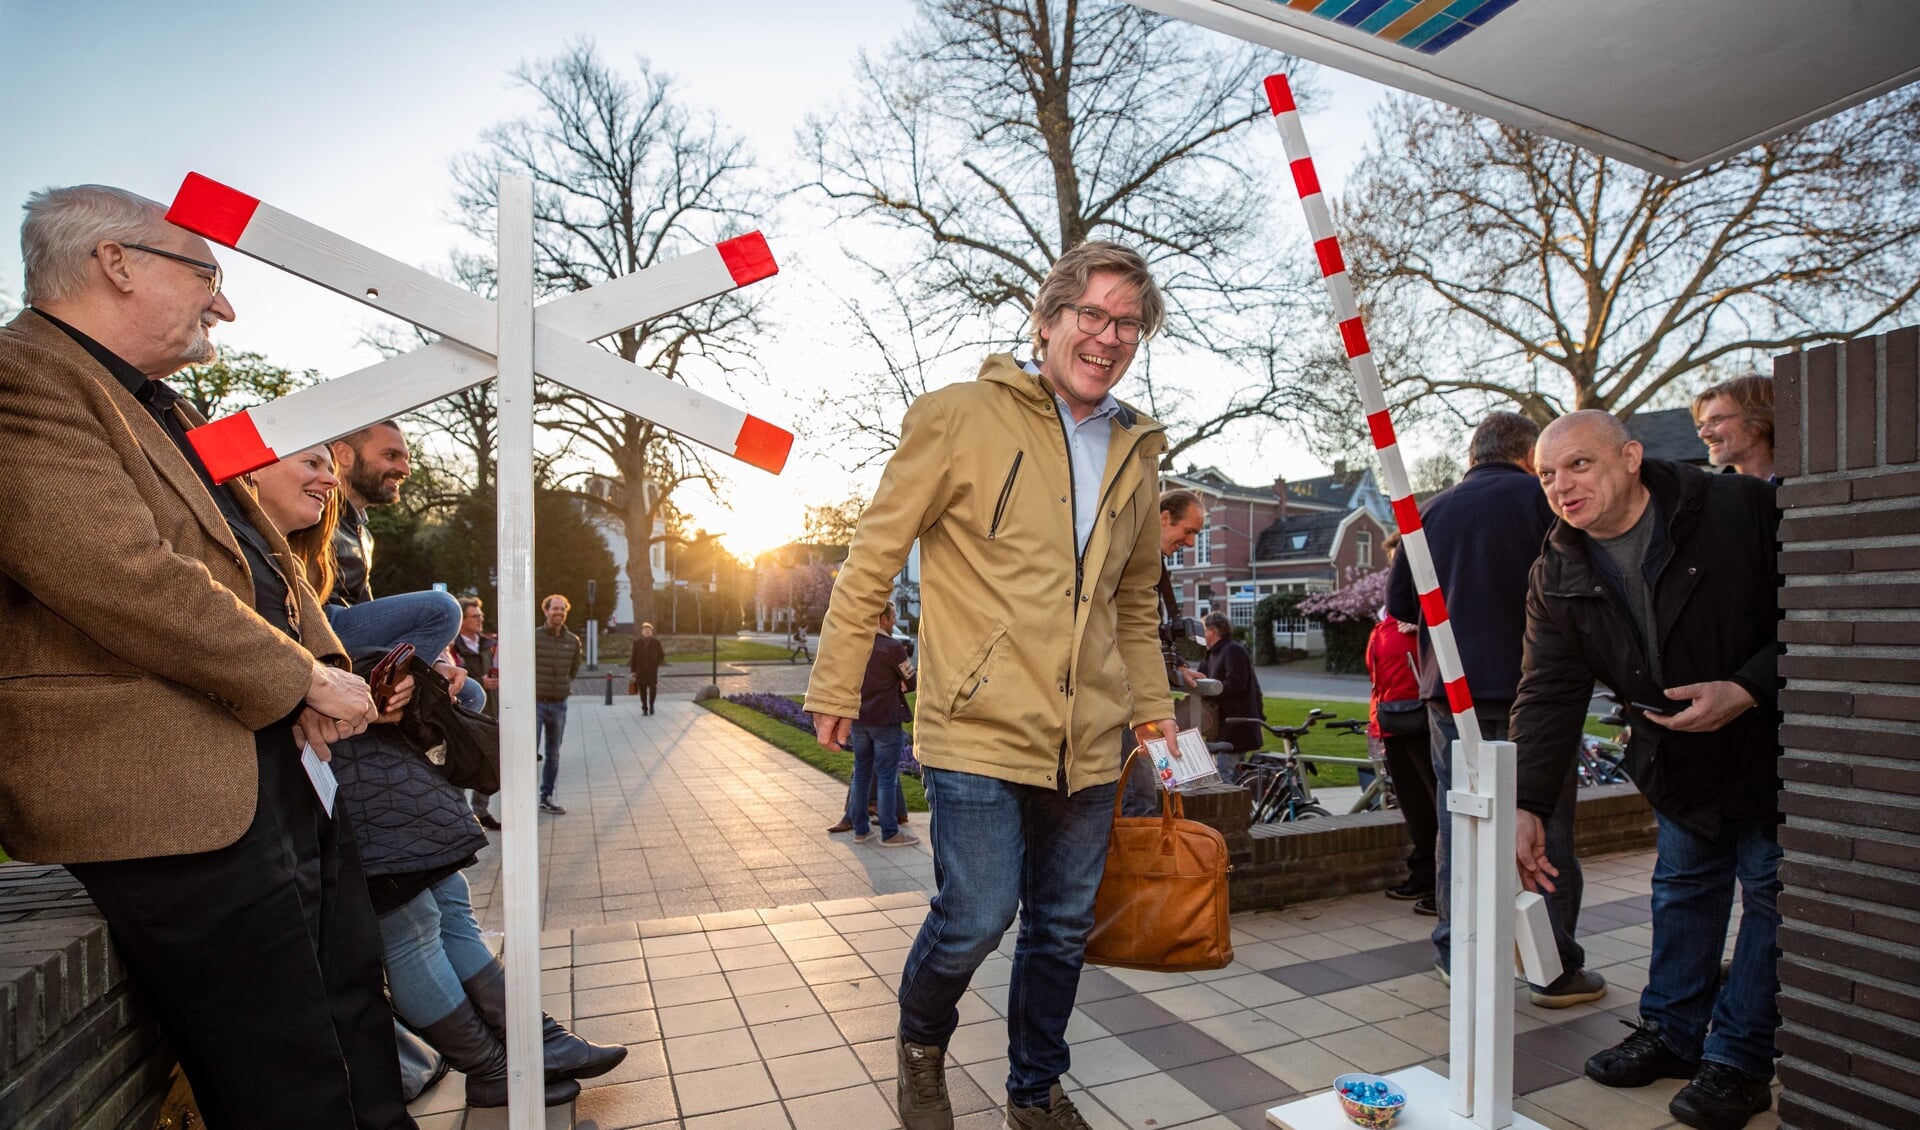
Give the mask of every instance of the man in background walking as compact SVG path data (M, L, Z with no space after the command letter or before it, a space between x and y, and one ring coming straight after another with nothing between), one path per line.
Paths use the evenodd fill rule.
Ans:
M557 816L567 811L553 800L559 768L561 744L567 717L567 699L583 659L584 647L579 637L565 627L571 603L564 595L552 594L542 602L545 625L535 636L536 689L536 746L544 744L538 809Z

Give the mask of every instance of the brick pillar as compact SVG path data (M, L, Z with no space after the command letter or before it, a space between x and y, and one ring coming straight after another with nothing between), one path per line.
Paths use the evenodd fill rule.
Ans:
M1783 660L1783 829L1780 1029L1781 1122L1799 1130L1920 1127L1920 357L1920 329L1908 329L1776 358L1776 468L1782 479Z

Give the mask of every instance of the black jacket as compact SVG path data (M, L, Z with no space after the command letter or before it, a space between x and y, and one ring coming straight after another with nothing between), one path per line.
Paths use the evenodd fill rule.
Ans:
M1436 494L1421 507L1421 518L1469 689L1476 702L1511 702L1520 678L1522 640L1526 623L1524 597L1528 576L1555 517L1535 476L1516 464L1480 463L1467 471L1461 482ZM1407 553L1397 554L1389 581L1387 611L1402 623L1424 623ZM1422 697L1438 701L1446 699L1425 627L1421 632Z
M374 724L359 736L329 744L333 754L331 764L351 811L363 869L369 880L443 872L461 867L488 843L462 792L451 785L425 755L413 748L395 725Z
M1703 835L1716 836L1723 822L1777 815L1778 776L1776 535L1778 519L1772 486L1751 476L1715 476L1682 464L1645 459L1640 473L1657 509L1656 529L1643 571L1651 583L1663 680L1652 677L1641 635L1616 584L1595 566L1593 544L1583 532L1557 521L1529 579L1525 649L1519 693L1511 711L1511 738L1518 747L1518 805L1543 817L1551 811L1582 731L1592 679L1598 678L1626 702L1662 702L1664 687L1726 679L1741 684L1758 704L1713 733L1682 733L1664 729L1636 713L1625 767L1657 812Z
M648 680L655 678L665 661L664 647L658 636L647 636L635 634L630 655L629 670Z
M342 496L339 508L339 520L334 533L333 543L336 559L336 573L332 590L327 596L327 603L344 606L357 605L371 600L370 579L372 540L364 527L362 516L350 501Z
M1263 697L1250 655L1244 646L1232 639L1224 639L1210 648L1203 664L1204 675L1222 682L1222 693L1213 700L1220 723L1215 740L1230 742L1235 753L1260 749L1264 733L1253 723L1228 724L1224 720L1230 718L1264 718Z

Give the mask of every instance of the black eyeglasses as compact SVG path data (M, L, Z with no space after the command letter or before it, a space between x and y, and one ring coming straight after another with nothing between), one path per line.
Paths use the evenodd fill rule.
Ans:
M1110 323L1115 327L1116 335L1120 342L1131 345L1137 344L1145 337L1146 325L1142 320L1131 318L1116 318L1100 307L1068 305L1066 309L1076 311L1078 329L1084 333L1097 336L1105 331Z
M197 268L211 272L211 277L202 278L210 289L210 296L217 297L221 292L224 277L222 267L216 263L203 261L147 245L128 243L120 243L123 248L142 251ZM98 252L97 248L89 254L97 258Z

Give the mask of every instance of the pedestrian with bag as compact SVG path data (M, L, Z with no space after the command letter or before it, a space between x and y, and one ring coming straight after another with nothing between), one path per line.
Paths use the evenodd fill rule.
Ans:
M644 715L653 715L657 698L659 673L666 660L663 644L656 636L654 626L650 622L641 624L631 652L628 693L640 695Z

